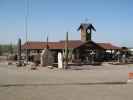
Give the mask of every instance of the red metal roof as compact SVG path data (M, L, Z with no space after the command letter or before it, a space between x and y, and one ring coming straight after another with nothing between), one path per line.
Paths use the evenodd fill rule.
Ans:
M43 49L47 47L47 42L29 42L25 43L22 47L24 49ZM59 42L48 42L48 47L51 49L64 49L65 47L65 41L61 41ZM68 44L68 48L75 48L81 45L82 44L81 40L79 43L79 41L75 42L76 41L72 42L74 41L69 41Z
M103 47L101 48L108 50L106 49L111 50L122 49L120 47L113 45L110 43L97 43L100 47Z
M21 47L24 49L43 49L47 47L47 42L36 42L30 41L26 43ZM54 42L48 42L48 47L51 49L64 49L65 47L65 41L63 40L64 41ZM109 43L96 43L97 45L104 49L109 50L113 50L120 49L120 47L115 46ZM75 48L79 47L85 43L79 40L69 40L68 44L68 48Z

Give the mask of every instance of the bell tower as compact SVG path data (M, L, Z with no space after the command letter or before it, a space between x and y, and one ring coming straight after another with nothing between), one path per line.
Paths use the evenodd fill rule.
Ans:
M93 40L91 39L92 35L91 37L92 31L92 30L96 31L96 30L93 26L92 24L86 23L81 23L78 29L79 31L80 29L81 41L85 42Z

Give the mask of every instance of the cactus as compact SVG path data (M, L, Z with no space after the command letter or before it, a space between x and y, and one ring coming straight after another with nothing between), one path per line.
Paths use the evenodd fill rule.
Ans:
M18 51L17 49L18 53L18 66L21 66L22 65L21 60L21 39L19 37L18 42Z
M64 68L67 69L68 67L68 31L66 34L65 47L65 55L64 64Z
M69 51L68 55L68 59L71 63L72 62L72 58L73 50L75 49L71 48L67 51Z

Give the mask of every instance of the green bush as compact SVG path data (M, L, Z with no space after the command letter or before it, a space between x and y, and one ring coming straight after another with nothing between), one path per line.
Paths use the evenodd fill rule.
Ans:
M2 54L2 46L0 44L0 57Z

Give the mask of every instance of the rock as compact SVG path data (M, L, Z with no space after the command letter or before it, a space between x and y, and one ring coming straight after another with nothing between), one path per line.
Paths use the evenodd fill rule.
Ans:
M16 65L17 67L21 67L22 65L22 63L18 63L17 61Z
M36 64L34 63L32 63L31 66L31 70L36 70L37 68Z
M8 62L8 65L13 65L13 63L12 62Z
M38 68L34 66L35 67L31 67L31 70L36 70Z
M48 66L48 68L53 69L53 66Z

